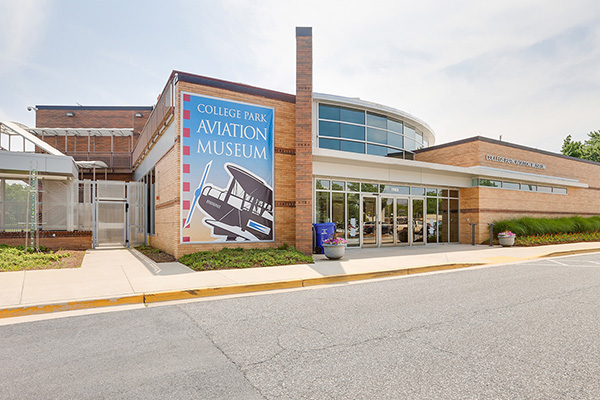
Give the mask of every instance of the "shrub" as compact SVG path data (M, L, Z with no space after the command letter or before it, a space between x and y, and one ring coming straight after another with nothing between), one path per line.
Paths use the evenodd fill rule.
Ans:
M285 265L308 263L313 263L312 256L306 256L292 247L286 245L276 249L253 249L231 248L225 248L219 251L203 251L182 256L178 261L197 271L222 269L243 268Z
M497 221L494 227L495 236L497 237L497 232L508 231L512 231L518 236L526 236L566 233L600 232L600 216L587 217L575 216L574 217L544 218L523 217L516 219Z

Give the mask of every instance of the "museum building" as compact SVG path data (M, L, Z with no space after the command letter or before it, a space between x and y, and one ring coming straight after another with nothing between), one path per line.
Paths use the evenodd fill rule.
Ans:
M296 28L296 91L294 95L173 70L155 106L151 107L103 107L37 106L35 127L25 131L60 151L64 156L80 162L69 180L127 181L142 185L144 207L136 223L138 234L116 235L126 246L132 236L178 257L187 253L225 247L274 247L289 244L308 254L313 250L312 223L333 222L338 236L346 238L352 247L410 246L437 243L480 243L489 237L489 222L526 215L550 217L600 214L600 164L479 136L437 145L435 134L425 121L401 110L364 100L312 92L312 28ZM130 231L128 214L115 220L125 233ZM109 210L114 214L128 211L120 206ZM92 235L99 236L98 225L91 224ZM102 239L94 240L94 246L102 246ZM98 211L93 218L102 218Z

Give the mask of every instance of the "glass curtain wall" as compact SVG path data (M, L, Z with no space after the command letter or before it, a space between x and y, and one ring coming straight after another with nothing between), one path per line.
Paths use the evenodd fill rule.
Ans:
M324 179L315 179L315 223L331 222L335 223L338 236L348 239L348 246L373 245L396 245L424 243L446 243L459 241L459 209L458 190L434 188L413 187L395 184L379 184L375 183ZM359 226L363 212L363 226ZM375 223L381 222L380 227ZM363 235L361 244L361 230Z
M422 133L406 122L383 115L364 110L319 103L318 110L318 144L320 148L388 157L414 159L414 151L427 145Z

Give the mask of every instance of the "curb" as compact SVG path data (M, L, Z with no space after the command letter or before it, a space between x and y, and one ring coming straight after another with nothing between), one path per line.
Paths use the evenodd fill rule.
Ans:
M7 318L21 316L50 313L55 312L95 308L119 305L142 304L144 301L144 296L141 294L119 297L63 302L58 303L37 305L12 307L0 309L0 318Z
M541 258L554 257L572 255L582 254L589 253L600 252L600 248L594 248L590 249L581 249L575 250L561 251L549 253L537 256L536 258Z
M118 297L62 302L50 304L11 307L0 309L0 319L21 316L113 306L119 305L146 304L170 301L238 294L314 286L399 276L454 269L458 269L486 265L490 265L495 263L453 263L445 264L352 274L344 274L294 280L234 285L230 286L143 293ZM533 259L600 252L600 248L551 252L532 257Z
M447 264L362 273L333 275L323 277L238 285L169 291L153 292L111 298L95 299L26 306L19 306L0 309L0 319L20 316L24 316L57 312L95 308L120 305L143 304L208 297L286 289L373 279L415 274L454 269L458 269L485 265L485 263L453 263Z

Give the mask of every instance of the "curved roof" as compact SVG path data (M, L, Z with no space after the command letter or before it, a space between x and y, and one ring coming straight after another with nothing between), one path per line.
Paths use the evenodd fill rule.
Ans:
M326 102L339 105L350 106L364 109L409 122L414 125L417 129L423 133L425 140L427 140L429 147L435 143L435 134L431 127L424 121L406 112L380 104L363 100L359 98L353 98L333 95L320 93L313 93L313 100Z

